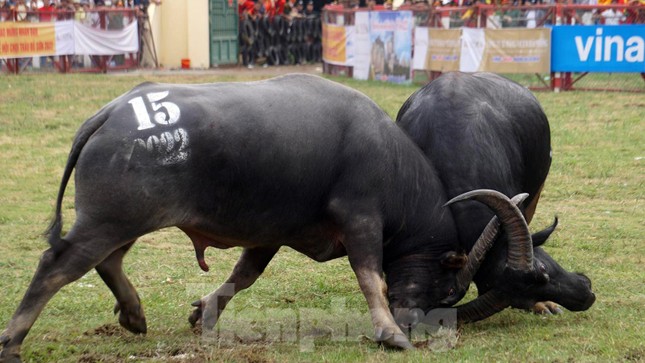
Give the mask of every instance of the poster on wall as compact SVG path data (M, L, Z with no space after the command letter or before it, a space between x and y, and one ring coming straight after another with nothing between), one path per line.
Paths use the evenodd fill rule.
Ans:
M397 83L411 83L412 41L413 18L411 12L407 11L391 12L379 12L357 11L355 15L355 32L354 45L355 53L353 75L354 79L367 80L379 80Z
M370 51L369 74L369 79L379 80L397 83L411 83L412 41L412 35L413 21L412 12L408 11L384 11L382 12L370 12L369 19Z

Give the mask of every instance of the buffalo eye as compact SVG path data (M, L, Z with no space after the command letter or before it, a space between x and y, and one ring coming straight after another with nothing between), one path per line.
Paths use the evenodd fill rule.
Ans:
M547 272L546 266L543 263L539 262L538 265L538 269L540 273L539 273L537 278L540 283L544 283L545 284L549 282L550 278Z
M449 292L448 290L448 295L451 296L453 296L456 292L454 288L450 288Z

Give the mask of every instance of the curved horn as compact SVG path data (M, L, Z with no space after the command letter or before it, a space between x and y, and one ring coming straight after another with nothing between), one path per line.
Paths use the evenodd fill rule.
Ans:
M456 307L457 311L457 321L463 323L469 323L485 319L501 311L510 306L510 302L501 294L495 290L491 290L479 296L474 300L462 305Z
M467 264L457 273L456 280L457 290L465 292L467 289L475 274L478 270L486 254L493 244L498 234L500 224L498 216L494 216L489 222L471 249L467 257ZM510 200L514 205L518 205L524 201L528 196L527 192L517 195ZM458 200L453 199L444 205L445 206L450 205Z
M462 194L454 198L446 204L458 201L473 199L483 203L493 210L506 230L509 237L507 263L512 269L529 271L533 269L533 249L531 237L526 221L521 212L508 197L501 193L493 190L484 189L479 189Z

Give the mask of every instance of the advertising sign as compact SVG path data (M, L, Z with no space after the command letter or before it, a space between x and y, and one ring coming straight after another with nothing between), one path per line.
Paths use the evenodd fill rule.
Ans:
M433 71L458 71L460 63L461 37L461 31L458 29L451 29L429 28L428 51L425 58L426 68Z
M328 63L340 65L349 65L348 54L348 33L349 27L334 25L323 22L322 28L323 34L322 40L323 52L323 60Z
M41 56L70 55L77 54L106 55L129 53L137 52L139 48L137 22L132 23L119 30L106 30L96 29L83 25L72 20L42 23L0 22L0 58L15 58Z
M485 48L482 63L478 69L498 73L546 73L550 72L550 28L538 28L534 29L485 29Z
M645 25L628 25L606 26L599 25L597 26L554 26L552 33L552 70L556 72L634 72L641 73L645 72Z
M412 12L408 11L384 11L382 12L370 12L370 41L371 45L370 58L370 79L381 80L396 83L406 83L411 82L412 44L412 35L413 21Z

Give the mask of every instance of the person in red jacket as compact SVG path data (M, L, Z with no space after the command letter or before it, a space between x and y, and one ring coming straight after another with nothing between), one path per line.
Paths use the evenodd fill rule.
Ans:
M255 11L255 6L254 1L250 0L240 0L239 4L238 5L238 13L240 17L242 19L250 15L253 15Z
M56 11L55 1L53 0L49 0L45 2L44 6L38 9L39 16L40 22L49 22L53 20L54 20L54 15Z

